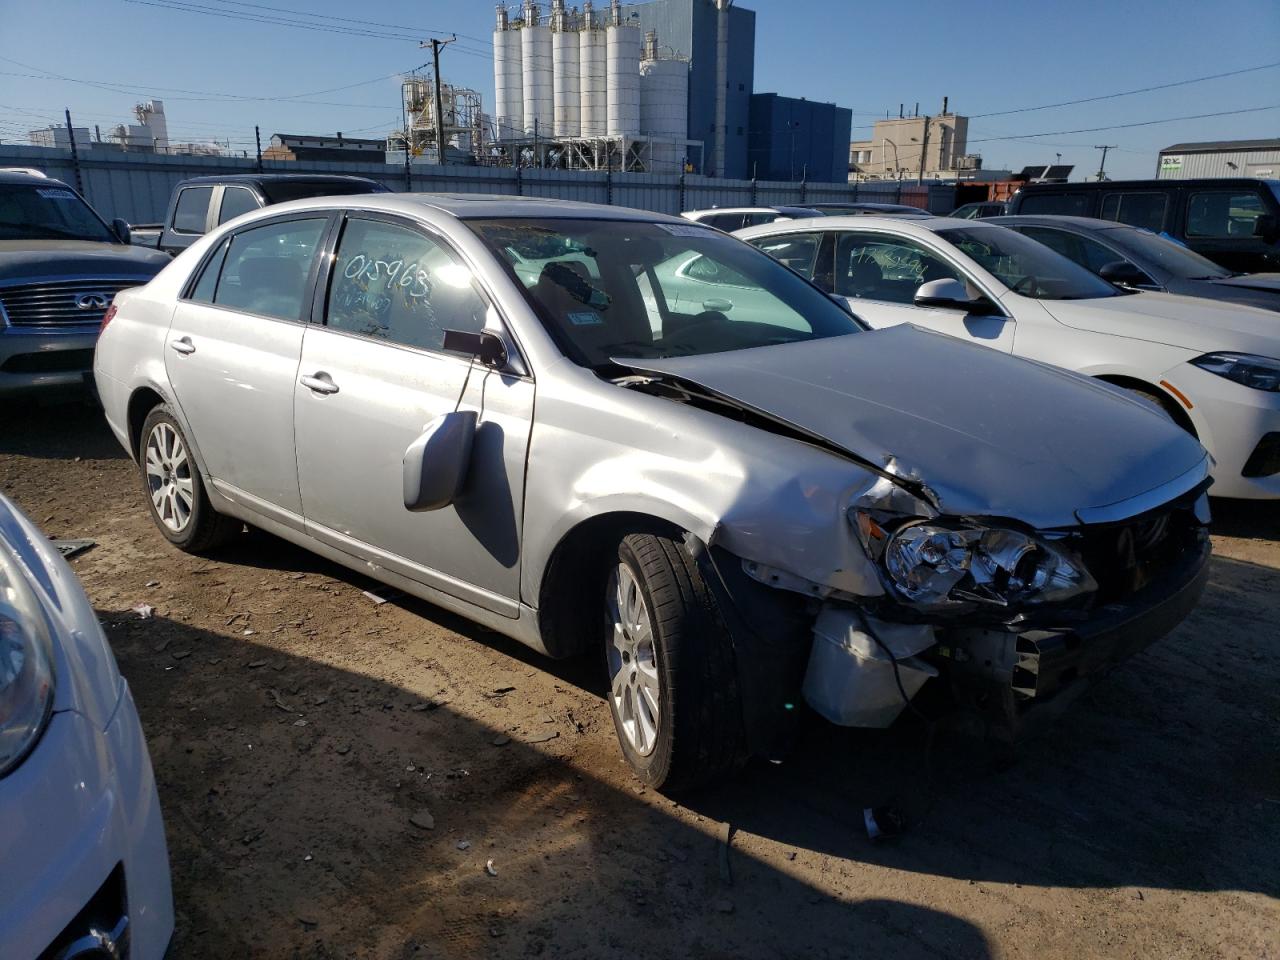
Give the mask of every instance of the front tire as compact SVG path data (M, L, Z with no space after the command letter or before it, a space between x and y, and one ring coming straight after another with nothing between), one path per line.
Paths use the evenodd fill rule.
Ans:
M238 521L217 513L210 504L188 442L170 408L162 403L152 409L145 420L140 435L138 460L143 488L151 515L161 533L172 543L187 552L200 553L227 542L240 532L242 524Z
M653 788L676 793L728 775L743 760L743 729L733 644L713 598L696 565L679 542L663 535L637 534L627 536L619 546L616 565L606 580L605 652L610 685L608 702L624 757L640 779Z

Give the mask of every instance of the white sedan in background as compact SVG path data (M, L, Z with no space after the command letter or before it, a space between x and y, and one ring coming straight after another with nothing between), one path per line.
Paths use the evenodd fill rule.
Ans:
M740 230L734 234L774 256L833 295L845 298L858 316L875 329L908 322L1026 358L1053 364L1115 384L1157 404L1201 441L1215 459L1213 494L1224 497L1280 499L1280 316L1264 310L1154 292L1131 292L1111 285L1039 243L1001 226L949 218L878 218L865 216L782 222ZM1099 442L1106 442L1105 425L1100 425Z
M16 960L102 957L159 960L169 947L174 921L165 835L152 768L134 704L91 605L74 573L52 544L4 496L0 494L0 957Z

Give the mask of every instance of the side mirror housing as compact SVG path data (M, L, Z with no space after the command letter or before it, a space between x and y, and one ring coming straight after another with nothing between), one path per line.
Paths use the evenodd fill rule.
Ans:
M487 366L502 367L507 363L507 349L501 337L489 331L482 331L478 333L455 330L444 330L443 346L445 350L474 356Z
M921 284L914 295L913 302L915 306L959 309L971 312L982 309L985 302L984 298L974 298L970 296L964 283L954 279L938 279Z
M1101 278L1113 284L1123 286L1132 286L1151 285L1154 281L1134 264L1122 260L1105 264L1099 269L1098 274Z
M122 218L114 218L111 224L113 231L122 243L127 244L131 243L131 229L129 223Z
M405 508L414 513L441 509L453 503L461 493L468 472L478 417L475 411L455 412L441 415L428 423L423 433L406 450L403 460L403 499Z

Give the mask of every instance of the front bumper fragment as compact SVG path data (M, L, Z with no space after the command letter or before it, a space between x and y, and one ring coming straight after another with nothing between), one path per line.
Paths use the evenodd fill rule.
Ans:
M1032 726L1057 714L1094 678L1165 636L1187 617L1202 596L1209 574L1210 545L1207 538L1188 551L1177 566L1159 580L1125 600L1096 610L1087 621L1059 627L1009 628L955 628L939 631L939 645L929 656L949 680L956 695L963 702L1005 719L1009 736L1016 737L1032 732Z

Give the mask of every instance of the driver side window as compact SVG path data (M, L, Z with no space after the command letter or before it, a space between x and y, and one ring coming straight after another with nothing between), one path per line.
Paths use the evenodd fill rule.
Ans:
M913 303L916 291L921 284L939 279L954 279L963 283L966 279L957 270L921 245L909 239L878 234L847 231L838 236L836 248L835 292L842 296L909 305Z

